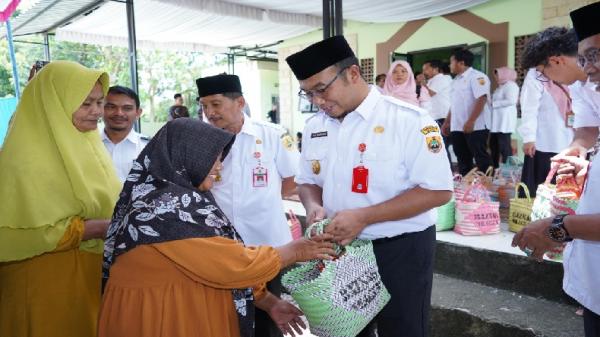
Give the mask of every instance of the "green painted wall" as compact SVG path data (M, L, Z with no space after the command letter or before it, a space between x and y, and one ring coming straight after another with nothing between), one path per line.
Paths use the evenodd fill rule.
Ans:
M542 29L542 0L491 0L487 3L468 9L473 13L493 23L509 22L509 50L507 62L509 67L514 67L514 40L516 36L526 35L537 32ZM431 49L463 44L471 44L486 42L483 38L441 17L433 17L426 24L395 51L402 53ZM346 36L356 35L357 41L357 53L359 58L376 58L376 44L386 41L401 28L404 23L390 23L382 24L347 21L344 30ZM277 48L284 48L317 42L322 39L322 30L318 29L312 32L283 42ZM302 130L305 120L312 114L303 114L295 109L293 119L293 131ZM293 93L298 90L297 82L294 78ZM298 105L294 97L294 108ZM517 136L516 132L513 137Z
M514 37L533 33L541 30L542 12L542 0L493 0L468 10L494 23L509 22L509 57L508 62L509 66L514 66ZM472 44L485 41L483 38L441 17L433 17L424 26L400 47L397 51L403 53L462 44ZM376 44L387 41L404 23L396 23L382 24L347 21L344 30L345 35L358 34L358 58L376 58ZM322 29L288 40L277 47L281 48L314 42L322 39Z
M266 69L260 69L261 87L261 111L256 113L260 113L265 121L269 121L267 117L267 113L272 107L271 101L273 96L279 96L278 80L278 70Z

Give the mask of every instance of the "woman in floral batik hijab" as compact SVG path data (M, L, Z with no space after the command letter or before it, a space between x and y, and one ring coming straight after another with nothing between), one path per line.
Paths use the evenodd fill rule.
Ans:
M283 332L299 331L302 322L299 318L301 312L290 304L265 291L265 283L276 276L280 269L295 262L327 257L333 254L332 245L323 241L326 237L319 238L315 241L298 240L281 247L245 247L236 231L216 204L209 190L233 141L234 135L197 120L181 118L170 122L161 129L135 161L115 209L105 246L104 267L105 288L99 326L99 336L217 336L222 337L253 336L253 322L254 304L270 313Z

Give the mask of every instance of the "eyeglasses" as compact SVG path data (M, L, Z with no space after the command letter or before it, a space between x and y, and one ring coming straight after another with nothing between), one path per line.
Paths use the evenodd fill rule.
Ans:
M599 52L599 48L590 48L583 54L585 55L578 55L577 58L577 62L580 67L583 68L587 65L585 64L590 64L595 66L599 63L598 56Z
M329 88L338 78L347 68L342 68L344 69L339 70L333 79L330 81L323 87L319 89L311 90L306 90L300 89L299 93L298 91L298 96L305 99L309 101L312 101L314 97L322 97Z

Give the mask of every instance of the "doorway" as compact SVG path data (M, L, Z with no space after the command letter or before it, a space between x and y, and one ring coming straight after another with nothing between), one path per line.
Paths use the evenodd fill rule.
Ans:
M485 42L469 45L464 44L424 50L414 51L405 54L392 52L390 63L399 60L407 61L411 66L415 74L421 73L422 66L426 61L437 59L449 65L450 61L450 57L453 51L459 48L465 48L471 51L474 55L474 59L472 67L485 73L487 72L487 43Z

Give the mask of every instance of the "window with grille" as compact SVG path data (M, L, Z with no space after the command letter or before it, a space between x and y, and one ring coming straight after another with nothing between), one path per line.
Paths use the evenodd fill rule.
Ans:
M374 84L374 76L375 78L374 70L374 60L375 59L371 58L360 59L360 64L362 72L362 74L365 80L370 84Z

